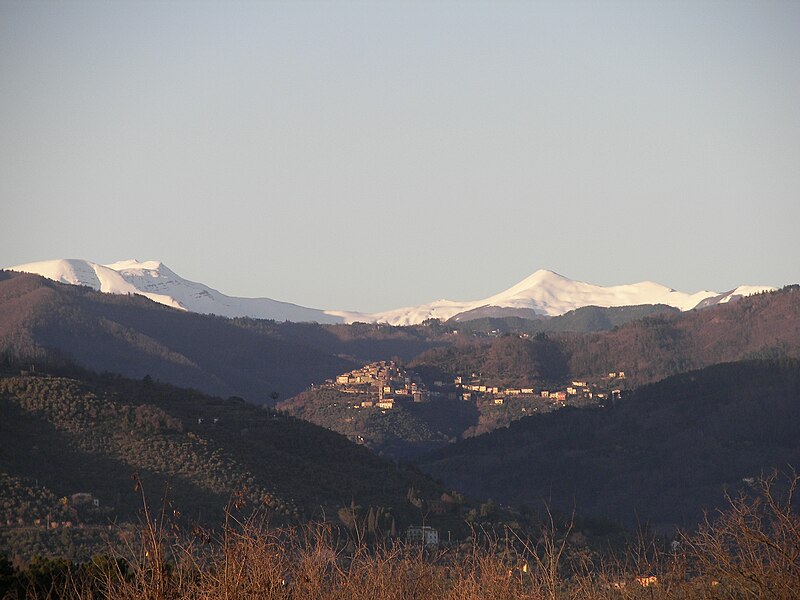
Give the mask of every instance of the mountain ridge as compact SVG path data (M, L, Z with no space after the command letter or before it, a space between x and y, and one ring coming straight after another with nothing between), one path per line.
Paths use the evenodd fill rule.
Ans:
M162 304L185 311L229 317L246 317L298 322L341 323L363 322L396 325L417 325L429 319L454 320L470 320L478 308L483 316L507 314L509 310L522 311L530 318L558 316L585 306L609 307L664 304L685 311L727 302L762 291L773 291L775 287L743 285L723 293L706 290L694 293L686 293L651 281L611 286L601 286L570 279L549 269L540 269L511 287L487 298L470 301L439 300L428 303L373 313L311 308L267 298L245 298L229 296L204 284L182 278L160 261L123 260L104 265L81 259L57 259L13 266L9 270L38 274L55 281L76 285L86 285L101 292L121 294L140 294Z
M226 295L209 286L182 278L161 261L148 261L140 262L135 259L125 260L105 265L80 259L58 259L24 264L9 268L9 270L36 274L58 282L76 285L85 285L102 292L117 294L137 293L161 304L185 311L229 317L247 317L299 322L314 321L321 323L339 323L344 321L341 317L329 315L324 311L266 298L241 298Z

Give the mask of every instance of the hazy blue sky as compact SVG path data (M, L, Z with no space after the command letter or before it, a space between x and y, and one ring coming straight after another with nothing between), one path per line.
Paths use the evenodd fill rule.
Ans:
M316 307L365 310L387 309L443 298L476 300L504 289L541 267L604 286L650 279L682 290L729 289L741 283L781 285L800 281L800 2L610 2L1 2L0 7L0 266L56 258L162 260L179 274L235 295L266 296Z

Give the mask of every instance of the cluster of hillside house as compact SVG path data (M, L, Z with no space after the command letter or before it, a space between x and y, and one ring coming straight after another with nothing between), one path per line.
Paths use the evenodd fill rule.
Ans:
M392 361L376 361L327 381L326 385L345 393L367 396L357 406L361 408L368 408L375 407L383 409L391 409L399 402L427 402L430 398L430 394L426 387L416 375L407 371Z
M513 388L488 385L482 382L479 374L473 374L469 377L457 376L451 381L434 381L430 391L417 375L404 369L393 361L375 361L326 381L324 387L332 388L344 393L355 395L353 408L368 408L391 409L401 402L425 402L436 398L461 399L467 401L487 401L500 405L515 397L522 399L542 399L556 405L562 405L570 400L587 400L601 403L609 398L618 399L622 394L620 382L627 378L624 371L612 372L595 383L584 380L575 380L561 389L544 389L528 386Z
M609 373L603 384L593 383L581 380L575 380L563 389L538 389L534 387L505 388L483 384L474 373L472 377L456 376L453 382L457 391L457 396L466 401L472 401L489 398L494 404L501 405L513 397L527 398L538 398L545 399L555 404L562 404L571 399L582 399L595 400L601 402L609 398L618 399L622 397L622 390L618 388L609 390L606 381L611 380L625 380L625 371Z

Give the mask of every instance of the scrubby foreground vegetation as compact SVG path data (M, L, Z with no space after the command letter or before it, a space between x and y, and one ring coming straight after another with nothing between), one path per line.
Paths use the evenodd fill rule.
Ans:
M237 521L230 506L225 527L217 537L196 531L191 537L175 535L164 515L154 518L146 511L137 541L132 541L127 557L98 557L80 566L63 561L34 560L24 569L14 569L7 560L0 561L0 588L8 598L213 599L218 598L423 599L590 599L665 598L734 599L760 598L793 599L800 597L800 516L792 502L800 478L780 479L776 475L756 481L753 494L729 498L728 508L710 517L695 533L681 536L669 543L641 536L622 553L592 551L573 531L570 523L547 518L538 534L526 537L510 527L500 534L477 530L471 542L445 548L426 548L400 543L367 544L356 532L346 535L327 525L272 529L257 519Z

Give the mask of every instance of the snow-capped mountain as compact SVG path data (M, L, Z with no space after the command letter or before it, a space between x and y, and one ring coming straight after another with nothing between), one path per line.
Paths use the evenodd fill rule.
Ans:
M188 311L230 317L244 316L285 321L314 321L322 323L382 322L394 325L414 325L431 318L446 320L453 318L468 320L478 314L485 316L495 310L500 314L515 314L545 317L556 316L584 306L610 307L655 304L664 304L684 311L731 301L747 295L776 289L768 286L741 286L728 292L703 291L692 294L678 291L653 282L614 286L600 286L573 280L548 270L539 270L509 289L484 299L472 301L439 300L431 303L375 313L312 309L267 298L240 298L228 296L205 285L181 278L162 263L157 261L141 262L130 260L104 265L84 260L62 259L17 265L8 269L38 274L61 283L86 285L103 292L120 294L137 293L168 306Z
M343 317L328 314L324 311L300 306L267 298L242 298L228 296L203 284L183 279L162 263L157 261L140 262L136 260L127 260L105 265L77 259L60 259L24 264L9 268L9 270L38 274L55 281L63 283L88 286L99 291L117 294L136 293L162 304L186 311L230 317L248 317L289 321L315 321L321 323L344 323Z
M702 291L692 294L678 291L650 281L633 284L605 287L569 279L552 271L542 269L503 292L481 300L462 302L442 300L422 305L392 310L358 317L352 314L340 313L348 320L369 320L397 325L408 325L420 323L429 318L460 320L462 314L465 321L476 316L463 314L489 308L531 311L541 317L557 316L584 306L610 307L659 304L675 307L683 311L725 302L758 292L776 289L768 286L741 286L729 292ZM490 311L482 310L479 316L487 316ZM507 315L513 311L495 311Z

